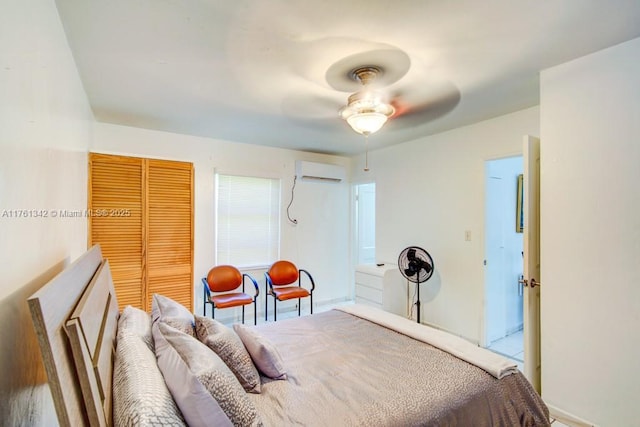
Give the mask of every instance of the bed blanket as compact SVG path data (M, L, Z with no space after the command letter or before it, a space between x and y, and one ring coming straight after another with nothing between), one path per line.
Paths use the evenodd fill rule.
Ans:
M549 426L548 410L533 388L519 371L497 378L482 369L438 348L360 317L338 310L256 326L257 331L272 341L280 351L288 374L288 380L273 380L263 377L262 394L249 394L266 426L300 425L305 426L528 426Z
M518 372L517 364L501 356L483 348L479 347L464 339L443 331L438 330L412 321L388 312L372 307L358 304L340 307L336 309L370 321L441 349L486 371L497 378Z

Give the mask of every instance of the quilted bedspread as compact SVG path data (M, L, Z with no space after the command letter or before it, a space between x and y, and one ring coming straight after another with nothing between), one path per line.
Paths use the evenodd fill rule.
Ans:
M548 409L524 376L516 370L498 379L484 370L445 351L395 331L389 325L381 326L363 318L338 310L257 326L258 331L274 343L282 355L288 375L288 380L273 380L263 377L262 394L249 394L266 426L296 425L315 426L549 426ZM398 318L401 322L409 320Z

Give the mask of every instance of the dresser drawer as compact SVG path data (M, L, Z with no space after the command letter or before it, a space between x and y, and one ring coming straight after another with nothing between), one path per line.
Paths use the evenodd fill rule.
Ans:
M408 292L407 283L402 276L397 265L398 264L362 264L355 267L355 302L372 306L403 316L407 316L407 308Z
M379 276L373 275L368 274L356 271L355 274L355 283L364 286L375 289L382 290L383 288L383 278Z
M362 298L382 305L382 299L383 297L382 290L378 289L371 288L357 283L355 287L355 294L356 298Z

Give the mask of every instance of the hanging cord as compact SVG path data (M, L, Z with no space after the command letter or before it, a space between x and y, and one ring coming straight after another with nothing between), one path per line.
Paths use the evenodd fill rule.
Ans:
M292 185L291 194L291 200L288 205L286 210L288 219L292 224L296 224L298 223L297 219L292 219L289 213L289 210L293 202L294 198L294 190L296 185L297 177L298 176L294 176L293 187Z
M365 144L366 148L365 155L365 166L364 171L367 172L369 171L368 162L368 144L369 146L368 139L368 134L365 134Z

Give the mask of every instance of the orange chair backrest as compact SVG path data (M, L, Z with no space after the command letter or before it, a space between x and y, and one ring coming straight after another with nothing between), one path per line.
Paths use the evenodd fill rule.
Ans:
M237 289L242 283L242 276L239 270L235 267L228 265L222 265L214 267L210 270L207 276L207 281L211 292L225 292Z
M297 267L292 263L288 261L281 260L274 263L270 268L268 274L271 279L274 286L281 286L288 285L298 280L299 274Z

